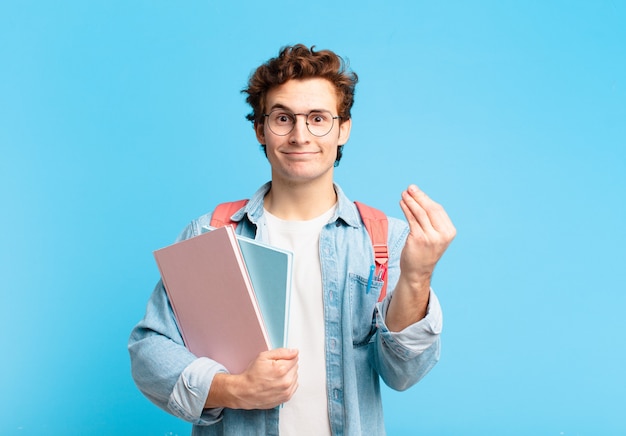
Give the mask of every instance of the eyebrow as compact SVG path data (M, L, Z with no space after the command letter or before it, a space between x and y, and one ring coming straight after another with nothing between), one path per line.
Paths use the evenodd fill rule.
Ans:
M269 108L268 113L276 109L282 109L292 113L295 113L295 111L288 107L280 103L275 104ZM310 109L307 113L324 111L329 112L332 114L332 111L328 109L318 108L313 108L315 109Z

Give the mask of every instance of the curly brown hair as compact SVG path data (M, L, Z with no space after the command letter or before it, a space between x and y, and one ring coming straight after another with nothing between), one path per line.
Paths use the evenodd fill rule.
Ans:
M358 81L358 75L348 69L348 63L342 58L330 50L315 51L315 46L309 48L301 44L281 48L278 56L270 59L255 70L249 79L247 88L241 91L247 95L246 102L251 105L252 111L245 117L256 125L264 123L265 97L269 90L286 82L293 79L324 78L334 85L337 92L338 106L338 113L341 122L351 118L351 109L354 102L355 87ZM336 164L341 160L342 146L339 146Z

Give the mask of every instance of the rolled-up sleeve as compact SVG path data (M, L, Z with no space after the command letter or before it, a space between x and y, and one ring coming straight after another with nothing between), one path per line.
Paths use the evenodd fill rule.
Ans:
M220 420L223 408L204 409L204 405L210 389L214 376L218 373L227 373L226 369L221 365L214 361L205 357L201 357L192 362L181 374L173 390L169 400L169 407L177 415L188 421L192 422L198 425L210 425Z
M442 330L443 319L441 307L438 299L432 289L430 291L429 303L426 316L421 320L407 327L399 332L391 332L387 327L385 321L385 317L391 298L388 298L377 304L376 313L376 322L380 337L385 343L389 347L400 357L407 359L417 356L430 347L438 338Z
M423 319L398 332L393 332L389 330L385 322L385 317L392 295L378 303L375 310L375 320L377 333L372 344L370 356L384 381L392 388L398 390L404 390L416 383L438 362L440 351L440 336L442 329L443 319L441 307L438 299L431 288L427 314Z

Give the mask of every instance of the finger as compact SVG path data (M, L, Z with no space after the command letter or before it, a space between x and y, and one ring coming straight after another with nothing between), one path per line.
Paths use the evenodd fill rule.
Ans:
M403 200L400 205L403 210L409 226L409 235L420 240L426 241L430 239L430 235L433 231L432 227L426 226L426 228L418 221L409 207Z
M440 205L433 200L423 191L416 186L417 185L412 184L407 188L407 192L410 197L424 209L427 213L432 212L436 212L440 209Z
M400 200L400 206L407 221L409 225L411 232L417 231L418 230L423 231L416 218L404 199Z
M412 231L417 231L419 230L425 233L429 233L433 230L430 218L427 212L424 208L414 197L408 190L403 192L402 196L401 207L410 226Z
M427 194L422 191L415 185L410 185L407 190L409 194L423 209L427 215L429 222L433 229L441 232L448 233L448 229L452 227L452 222L442 206L430 198Z
M290 388L289 393L288 391L288 396L287 400L291 398L295 393L297 390L299 386L297 379L296 378Z

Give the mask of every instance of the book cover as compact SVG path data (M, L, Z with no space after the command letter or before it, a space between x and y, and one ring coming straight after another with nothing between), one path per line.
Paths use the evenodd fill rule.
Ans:
M285 347L287 343L287 329L289 318L289 309L291 289L291 270L293 254L289 251L276 248L249 238L236 235L247 266L248 271L264 322L273 348Z
M222 364L232 373L241 373L258 354L271 348L271 344L235 233L232 227L226 226L171 245L154 252L156 261L186 347L197 356L206 356Z
M292 274L293 253L241 235L236 235L241 249L262 315L273 348L278 348L286 346L288 329ZM201 232L210 232L216 228L208 226L203 226Z

